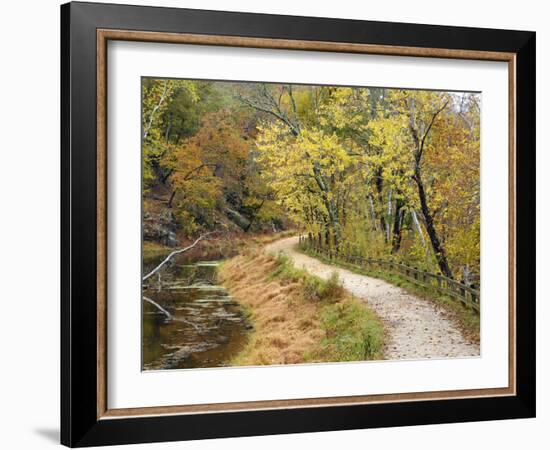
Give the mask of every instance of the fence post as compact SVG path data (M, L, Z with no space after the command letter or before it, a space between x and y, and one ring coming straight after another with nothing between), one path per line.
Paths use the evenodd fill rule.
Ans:
M472 294L472 302L476 304L479 309L480 307L479 296L474 294L473 296ZM470 285L471 288L477 291L478 291L478 289L475 284L474 283Z
M466 307L476 312L480 306L480 298L477 285L473 284L469 285L447 278L440 272L432 273L414 266L410 266L405 262L397 262L394 260L383 260L370 257L366 258L354 253L351 244L346 244L341 248L342 252L338 252L329 246L328 248L323 248L317 244L316 239L303 235L299 235L299 242L305 246L315 255L324 257L331 261L339 261L348 263L369 270L386 270L391 273L400 274L418 284L428 287L434 287L442 294L447 295L456 300L457 299Z
M467 290L465 290L465 297L467 305L469 309L473 309L472 300L472 298L471 293Z

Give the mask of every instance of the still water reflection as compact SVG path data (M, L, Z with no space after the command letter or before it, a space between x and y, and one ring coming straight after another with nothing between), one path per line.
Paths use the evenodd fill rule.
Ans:
M247 334L251 327L241 309L224 288L217 284L218 261L204 261L192 262L181 257L176 257L159 271L159 275L152 276L143 287L143 296L156 303L158 307L151 302L143 301L142 358L144 370L173 369L224 366L242 349L246 342ZM143 267L145 274L160 262L161 258Z

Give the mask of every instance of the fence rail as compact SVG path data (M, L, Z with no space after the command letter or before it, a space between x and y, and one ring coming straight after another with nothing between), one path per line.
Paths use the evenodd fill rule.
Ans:
M373 269L378 269L394 273L407 279L418 285L434 289L441 293L461 302L464 306L472 309L479 314L480 308L480 291L473 286L470 286L439 274L427 272L400 262L369 258L364 258L359 256L347 255L337 255L315 245L305 236L300 236L299 239L300 246L311 251L315 254L335 261L339 261L362 268Z

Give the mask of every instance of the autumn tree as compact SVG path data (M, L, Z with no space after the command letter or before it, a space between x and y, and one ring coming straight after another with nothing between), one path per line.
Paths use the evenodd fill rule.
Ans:
M167 144L170 148L162 160L162 166L168 174L167 178L172 190L167 203L168 208L172 208L175 201L181 216L183 209L187 212L194 210L192 214L188 214L187 220L191 219L206 223L212 224L214 219L212 214L217 206L224 202L227 192L239 189L239 180L245 168L248 152L248 143L243 138L237 122L227 115L226 111L208 114L204 119L198 132L192 137L178 145Z
M248 233L264 229L280 229L288 226L303 229L320 245L334 252L384 258L391 256L449 276L475 280L479 271L479 200L480 96L472 93L460 94L418 90L275 84L143 79L143 167L145 194L164 199L162 208L173 213L185 233L192 234L199 230L235 226Z
M260 160L269 170L269 183L278 194L282 202L293 211L294 217L299 211L302 217L306 214L298 204L297 198L308 198L310 204L314 194L323 219L326 223L326 238L337 250L342 238L342 206L346 199L346 188L349 192L348 177L353 174L347 167L353 162L345 146L337 134L326 127L321 118L323 104L331 95L326 87L295 89L290 86L283 86L276 88L265 86L252 97L242 97L242 101L247 105L266 114L272 120L264 122L257 139L257 146L260 152ZM287 150L280 153L281 146Z
M453 272L448 261L447 252L443 241L445 225L442 219L436 225L436 216L444 217L443 210L452 209L451 205L443 205L445 192L442 188L445 178L446 172L450 177L449 168L456 171L456 166L450 165L451 158L464 159L469 153L469 161L475 161L479 147L479 141L471 135L470 148L464 148L464 125L457 119L455 100L450 94L426 91L392 90L390 94L390 113L379 117L372 125L375 143L384 147L384 158L395 158L401 167L398 172L398 176L403 182L400 188L401 194L411 190L406 181L410 178L414 184L418 204L437 264L442 273L449 277L453 277ZM452 186L456 189L458 181L455 176ZM391 163L386 161L384 167L390 167ZM410 199L410 192L404 197Z
M187 80L163 79L159 79L145 78L142 84L142 141L143 177L145 188L154 182L157 177L162 176L160 172L160 162L169 147L166 144L164 128L164 114L173 100L174 94L178 92L185 92L189 97L191 102L196 103L199 99L196 82Z

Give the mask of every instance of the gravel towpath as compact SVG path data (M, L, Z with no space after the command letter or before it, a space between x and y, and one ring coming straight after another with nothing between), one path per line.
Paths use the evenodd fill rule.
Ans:
M354 273L348 270L329 265L295 250L299 237L292 237L277 241L266 246L266 251L276 253L282 252L292 258L296 267L305 269L310 273L327 280L333 272L337 272L344 287L356 297L366 302L378 315L384 323L387 332L385 354L386 359L415 359L472 357L481 355L479 345L468 342L454 322L450 320L443 310L429 301L413 296L402 289L382 280Z

